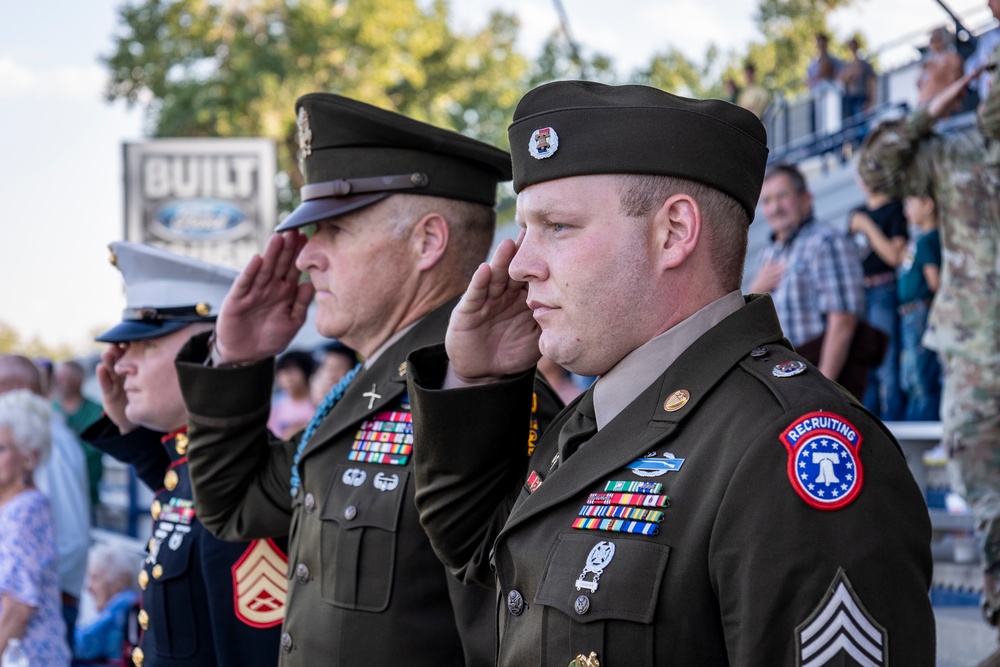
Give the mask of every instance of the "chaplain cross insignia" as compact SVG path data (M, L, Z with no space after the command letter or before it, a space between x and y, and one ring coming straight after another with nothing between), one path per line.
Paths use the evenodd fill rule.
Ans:
M377 394L376 391L377 385L373 383L372 388L369 392L365 392L362 396L369 399L368 409L371 410L373 407L375 400L380 399L381 395Z

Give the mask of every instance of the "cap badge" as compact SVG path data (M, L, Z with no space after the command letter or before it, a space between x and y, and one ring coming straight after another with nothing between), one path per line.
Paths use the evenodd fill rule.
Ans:
M533 132L529 141L529 154L536 159L542 159L550 157L555 153L559 145L559 139L555 130L550 127L546 127L537 130Z
M195 310L196 314L202 317L206 317L211 313L211 307L208 303L201 302L195 305Z
M312 134L308 114L304 107L300 107L297 118L298 132L298 143L299 147L298 158L300 171L304 172L304 162L305 158L311 155L311 146Z

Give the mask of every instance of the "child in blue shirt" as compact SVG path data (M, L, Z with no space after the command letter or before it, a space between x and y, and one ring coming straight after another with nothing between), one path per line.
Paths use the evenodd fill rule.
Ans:
M940 363L935 352L924 347L921 343L933 297L940 283L941 247L934 199L929 196L911 196L904 199L904 213L913 229L905 255L898 269L897 288L899 307L902 350L901 355L901 387L907 396L906 419L913 421L938 421L942 387Z

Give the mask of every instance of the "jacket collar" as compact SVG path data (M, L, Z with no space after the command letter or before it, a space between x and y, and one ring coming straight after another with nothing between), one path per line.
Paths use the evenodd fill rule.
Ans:
M700 403L724 376L756 347L776 343L786 346L770 295L754 295L747 298L747 305L720 322L689 347L666 371L576 453L554 471L537 490L514 508L502 532L506 532L536 514L561 502L652 450L669 437L687 417L694 413ZM679 409L668 413L664 407L668 398L679 389L687 390L691 398ZM558 440L558 431L549 429L538 448L543 452L555 451L550 443ZM558 419L553 426L563 423L564 419Z

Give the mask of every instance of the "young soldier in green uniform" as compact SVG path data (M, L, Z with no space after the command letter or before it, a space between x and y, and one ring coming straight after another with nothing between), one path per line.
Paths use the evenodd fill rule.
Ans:
M968 502L976 520L976 529L981 541L985 579L983 605L984 616L992 625L1000 625L1000 291L1000 137L1000 86L995 83L977 111L978 128L943 136L933 133L934 124L964 92L967 85L982 73L975 69L906 119L879 125L865 143L859 161L859 175L870 183L891 179L901 195L933 194L937 204L943 255L941 283L932 306L923 343L942 358L943 388L940 414L953 485ZM990 3L995 15L1000 19L1000 1ZM1000 60L1000 50L993 55L994 68Z
M490 264L481 265L452 316L445 345L411 354L409 377L415 417L417 505L439 556L467 580L496 583L501 600L499 665L740 666L900 665L928 667L934 663L934 622L928 597L931 573L927 509L893 436L850 395L797 355L783 337L770 296L739 294L748 230L761 188L767 154L764 129L752 113L721 101L684 99L647 87L564 81L539 86L521 99L509 130L521 237L500 244ZM531 372L540 352L575 373L600 376L592 388L560 414L540 440L526 472L516 455L531 397Z
M192 427L189 457L201 520L225 539L286 535L290 537L288 603L281 641L280 665L488 665L495 657L495 599L492 589L459 583L437 559L419 522L413 499L412 454L423 445L412 437L405 358L415 348L443 340L449 314L476 267L486 257L494 233L496 184L511 177L509 154L479 141L336 95L314 93L298 100L300 155L306 180L302 204L279 227L263 256L250 262L223 306L213 341L196 339L181 353L178 367ZM266 431L275 354L282 351L302 324L315 291L318 331L357 350L364 361L330 391L306 430L288 442L278 442ZM555 414L543 393L538 417ZM315 225L309 239L295 229ZM526 463L527 432L522 442L522 466ZM299 283L301 272L308 272L311 283Z

